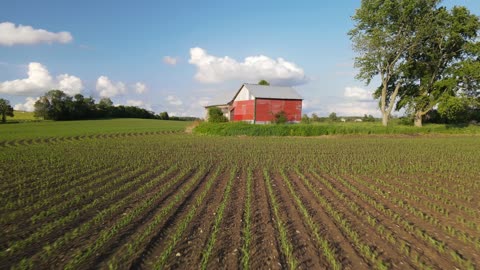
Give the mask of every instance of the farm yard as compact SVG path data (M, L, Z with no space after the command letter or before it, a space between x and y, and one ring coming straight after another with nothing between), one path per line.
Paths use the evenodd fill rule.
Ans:
M115 130L112 124L107 130L91 128L76 135L70 130L53 137L44 126L43 132L14 135L10 125L0 127L0 234L0 264L2 269L38 269L42 268L85 269L91 268L116 269L297 269L475 269L480 267L480 170L478 164L480 141L479 135L441 135L415 136L365 135L309 138L293 137L201 136L182 132L180 123L142 119L142 130Z

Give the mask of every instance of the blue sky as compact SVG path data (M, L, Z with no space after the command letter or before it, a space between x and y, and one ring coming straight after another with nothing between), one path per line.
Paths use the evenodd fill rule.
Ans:
M276 84L291 85L304 97L304 112L325 115L332 112L342 115L379 114L376 102L371 99L371 91L376 85L367 86L354 78L353 60L355 56L346 32L354 26L350 18L361 1L342 0L332 1L20 1L4 1L0 10L0 97L9 99L18 109L30 109L36 98L51 88L59 88L71 94L80 93L97 98L110 97L116 104L137 105L158 112L165 111L177 115L203 116L202 105L228 100L243 82L256 83L260 79L266 79ZM443 1L446 6L465 5L474 13L480 14L480 1L466 0Z

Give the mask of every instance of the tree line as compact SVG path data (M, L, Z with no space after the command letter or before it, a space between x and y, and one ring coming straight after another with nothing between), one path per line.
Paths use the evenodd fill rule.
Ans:
M47 120L80 120L89 119L112 118L139 118L152 119L156 118L155 114L145 109L133 106L114 106L112 101L108 98L102 98L97 104L92 97L85 97L81 94L77 94L72 97L60 90L50 90L38 99L34 106L34 113L35 117L41 117Z
M113 102L108 98L101 98L97 104L93 97L85 97L81 94L77 94L72 97L60 90L50 90L38 99L34 105L34 116L49 120L61 121L66 120L83 120L94 119L117 118L132 118L155 119L165 120L188 121L199 120L195 117L185 117L169 116L168 112L162 112L157 115L153 112L136 106L126 106L122 105L114 106ZM0 99L0 113L2 122L6 122L6 116L14 117L14 111L8 100Z
M479 38L480 24L479 17L469 11L466 7L456 6L450 9L440 5L442 0L362 0L360 8L356 10L353 18L355 25L349 34L356 52L355 67L359 69L358 78L370 84L374 78L380 79L380 84L374 94L374 98L378 99L381 112L383 125L387 125L392 111L405 110L417 126L422 126L422 122L428 118L428 114L435 110L449 121L464 121L462 114L473 117L480 107L480 42Z

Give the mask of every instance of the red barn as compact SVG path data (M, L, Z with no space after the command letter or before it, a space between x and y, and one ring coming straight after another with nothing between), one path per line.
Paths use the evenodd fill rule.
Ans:
M232 121L243 121L251 123L268 123L273 122L275 116L278 112L285 111L289 123L296 123L300 122L302 114L302 97L291 87L269 86L253 84L243 84L231 101L226 104L207 106L207 109L213 106L220 107L223 111L226 117Z

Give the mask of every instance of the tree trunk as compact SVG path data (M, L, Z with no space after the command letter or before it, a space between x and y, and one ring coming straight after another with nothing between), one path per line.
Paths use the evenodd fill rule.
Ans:
M415 127L422 127L422 113L420 112L416 112L415 115L414 119L414 123Z
M388 119L389 115L388 112L382 112L382 124L383 126L387 126L388 124Z
M5 123L6 121L6 114L4 113L2 113L2 123Z

